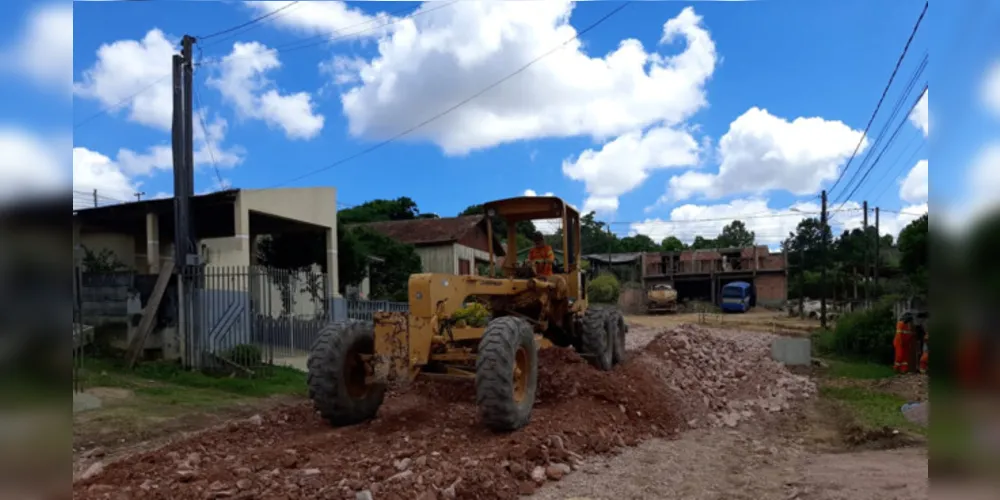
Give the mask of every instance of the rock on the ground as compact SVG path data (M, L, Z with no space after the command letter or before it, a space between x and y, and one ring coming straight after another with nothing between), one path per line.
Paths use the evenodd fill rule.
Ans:
M550 479L558 481L571 472L571 469L568 465L560 463L556 463L548 466L545 471L546 476Z

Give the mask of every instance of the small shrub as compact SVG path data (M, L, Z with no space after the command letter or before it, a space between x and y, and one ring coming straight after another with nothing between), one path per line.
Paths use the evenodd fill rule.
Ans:
M241 344L234 347L223 354L224 358L241 366L251 368L261 365L263 358L262 350L258 346L250 344Z
M589 301L595 303L610 304L614 304L618 302L621 288L618 280L612 273L602 273L588 284L587 290Z
M890 302L883 301L867 310L845 314L837 321L834 331L832 350L836 355L844 357L871 361L878 363L892 363L894 358L893 338L895 334L895 320L893 308Z
M485 327L489 320L490 312L482 303L474 302L463 308L458 310L452 315L452 319L461 324L473 327Z

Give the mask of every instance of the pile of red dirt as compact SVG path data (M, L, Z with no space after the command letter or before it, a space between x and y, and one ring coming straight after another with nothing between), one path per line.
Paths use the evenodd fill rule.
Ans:
M335 430L319 418L308 403L281 407L252 419L240 421L95 470L73 485L74 499L139 498L173 500L219 498L355 498L356 492L369 491L374 498L454 498L507 499L530 493L546 480L557 480L577 466L584 455L603 454L650 437L667 437L676 432L679 422L671 411L672 401L662 382L642 363L626 362L611 372L598 372L571 350L554 348L540 352L539 385L531 423L524 429L504 435L486 430L477 419L472 382L421 381L404 391L390 395L373 422Z

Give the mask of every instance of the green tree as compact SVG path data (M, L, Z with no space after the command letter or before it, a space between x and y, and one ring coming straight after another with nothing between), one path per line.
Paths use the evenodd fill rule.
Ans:
M638 234L633 236L629 236L621 239L619 245L622 252L653 252L660 251L661 247L654 242L648 235Z
M929 261L929 216L925 214L908 225L901 231L898 240L898 247L900 254L900 269L915 288L918 293L926 294L928 283Z
M716 239L716 245L721 248L735 248L752 247L755 243L755 232L749 231L744 222L739 220L735 220L728 225L724 226L720 234Z
M437 218L436 214L421 214L415 201L407 197L402 197L392 200L380 199L372 200L351 208L338 211L338 222L344 224L366 223L383 221L404 220L410 220L420 218Z
M701 236L696 236L689 249L694 250L700 250L718 248L717 240L711 239L707 239Z
M662 251L669 252L675 252L684 250L686 246L681 240L674 236L670 236L662 239L660 246Z

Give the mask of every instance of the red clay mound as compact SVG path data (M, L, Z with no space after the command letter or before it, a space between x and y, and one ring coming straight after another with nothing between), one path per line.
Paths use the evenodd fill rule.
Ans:
M638 363L625 363L611 372L599 372L569 349L550 349L540 352L539 387L531 424L511 434L496 434L485 429L477 420L472 382L418 382L408 390L389 396L375 421L336 430L318 418L307 403L279 408L255 420L232 423L227 429L209 432L108 466L103 472L74 485L74 499L108 498L189 499L222 498L354 498L355 492L368 489L377 498L445 498L506 499L530 492L546 478L556 479L576 466L582 455L604 453L649 437L670 435L678 425L661 381Z

